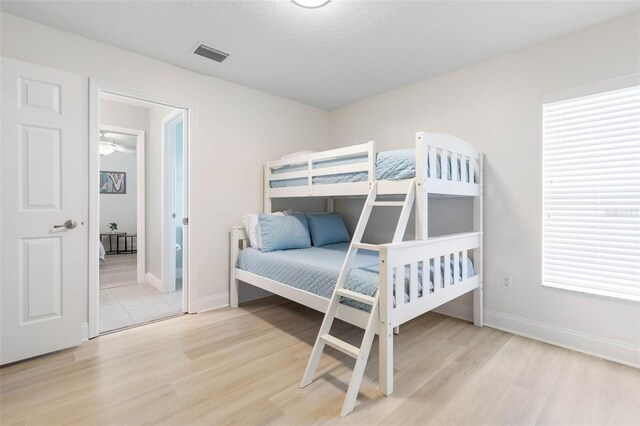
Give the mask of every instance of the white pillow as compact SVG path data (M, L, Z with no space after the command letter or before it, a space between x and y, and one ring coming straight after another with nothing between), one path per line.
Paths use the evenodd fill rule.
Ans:
M262 249L262 243L261 234L258 217L258 214L245 214L241 216L242 222L248 236L251 247L258 249ZM278 212L271 213L272 215L281 216L286 216L288 211Z
M317 151L300 151L298 152L297 152L285 155L286 156L281 157L281 159L287 159L299 156L308 155L315 153Z

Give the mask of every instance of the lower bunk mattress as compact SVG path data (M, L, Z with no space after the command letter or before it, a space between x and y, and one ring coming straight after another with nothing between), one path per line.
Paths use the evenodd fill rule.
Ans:
M266 253L254 248L246 248L239 253L236 263L237 268L247 271L299 289L304 290L325 298L330 298L336 284L340 270L350 243L340 243L325 246L302 249L275 251ZM379 260L378 252L363 250L358 251L353 267L348 276L345 288L363 294L371 296L376 292L379 284L378 264ZM370 310L370 306L351 300L343 299L343 303L364 310ZM424 274L421 267L418 271L418 292L420 297L423 291ZM409 275L408 270L405 274L405 302L409 302ZM429 276L429 290L433 291L433 283L434 271L431 264ZM468 278L475 275L472 261L468 258ZM444 263L440 262L441 273L440 286L444 285ZM448 279L448 283L453 282L453 260L451 260L451 273ZM462 258L459 266L460 276L462 279Z

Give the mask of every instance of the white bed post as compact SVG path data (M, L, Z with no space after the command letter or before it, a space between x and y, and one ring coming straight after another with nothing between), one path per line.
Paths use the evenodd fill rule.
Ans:
M235 226L230 232L230 251L229 249L230 257L229 261L230 295L230 301L229 303L231 308L238 308L238 286L239 280L236 279L235 274L235 265L238 253L241 248L240 245L244 238L244 234L243 227Z
M379 325L378 329L379 337L379 389L382 394L389 396L393 391L393 367L394 363L393 356L393 324L389 323L390 311L393 301L393 270L389 266L387 249L383 246L380 247L380 262L379 269L380 273L379 294Z
M416 222L415 227L415 240L426 240L428 237L428 205L427 182L427 158L429 146L425 140L426 132L418 132L416 135L416 203L415 218Z
M480 232L479 240L480 238L479 248L477 249L474 257L475 269L479 279L478 288L474 290L474 325L481 327L483 324L483 241L483 180L484 170L483 163L484 155L479 152L478 163L478 175L479 195L474 198L474 231ZM470 177L471 182L473 179L473 172Z
M264 183L263 187L264 191L263 198L263 213L272 213L272 205L270 196L269 192L270 188L270 180L271 170L267 162L264 167Z

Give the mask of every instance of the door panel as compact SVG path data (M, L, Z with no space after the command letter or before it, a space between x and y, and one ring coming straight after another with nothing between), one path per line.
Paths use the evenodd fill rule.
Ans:
M82 138L82 105L80 76L3 57L1 62L2 96L1 199L0 223L1 243L1 335L0 363L4 364L76 345L82 341L82 324L86 322L87 296L87 147ZM69 219L77 220L77 226L73 230L57 226Z
M23 209L60 209L60 129L41 128L23 125L19 125L20 130L21 166L19 177L20 182L22 205Z
M23 310L20 316L22 323L60 316L62 312L61 305L61 272L60 263L61 255L60 251L61 246L59 237L22 239L22 249L20 261L21 273L19 280L20 286L20 299L19 304Z
M51 112L60 113L60 86L43 82L19 78L20 86L20 107L23 109L32 108L53 111Z

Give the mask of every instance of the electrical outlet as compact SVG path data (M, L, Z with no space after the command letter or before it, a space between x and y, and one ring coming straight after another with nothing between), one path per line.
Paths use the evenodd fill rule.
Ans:
M512 289L513 279L512 281L512 276L508 275L503 275L502 278L502 286L503 288L508 290Z

